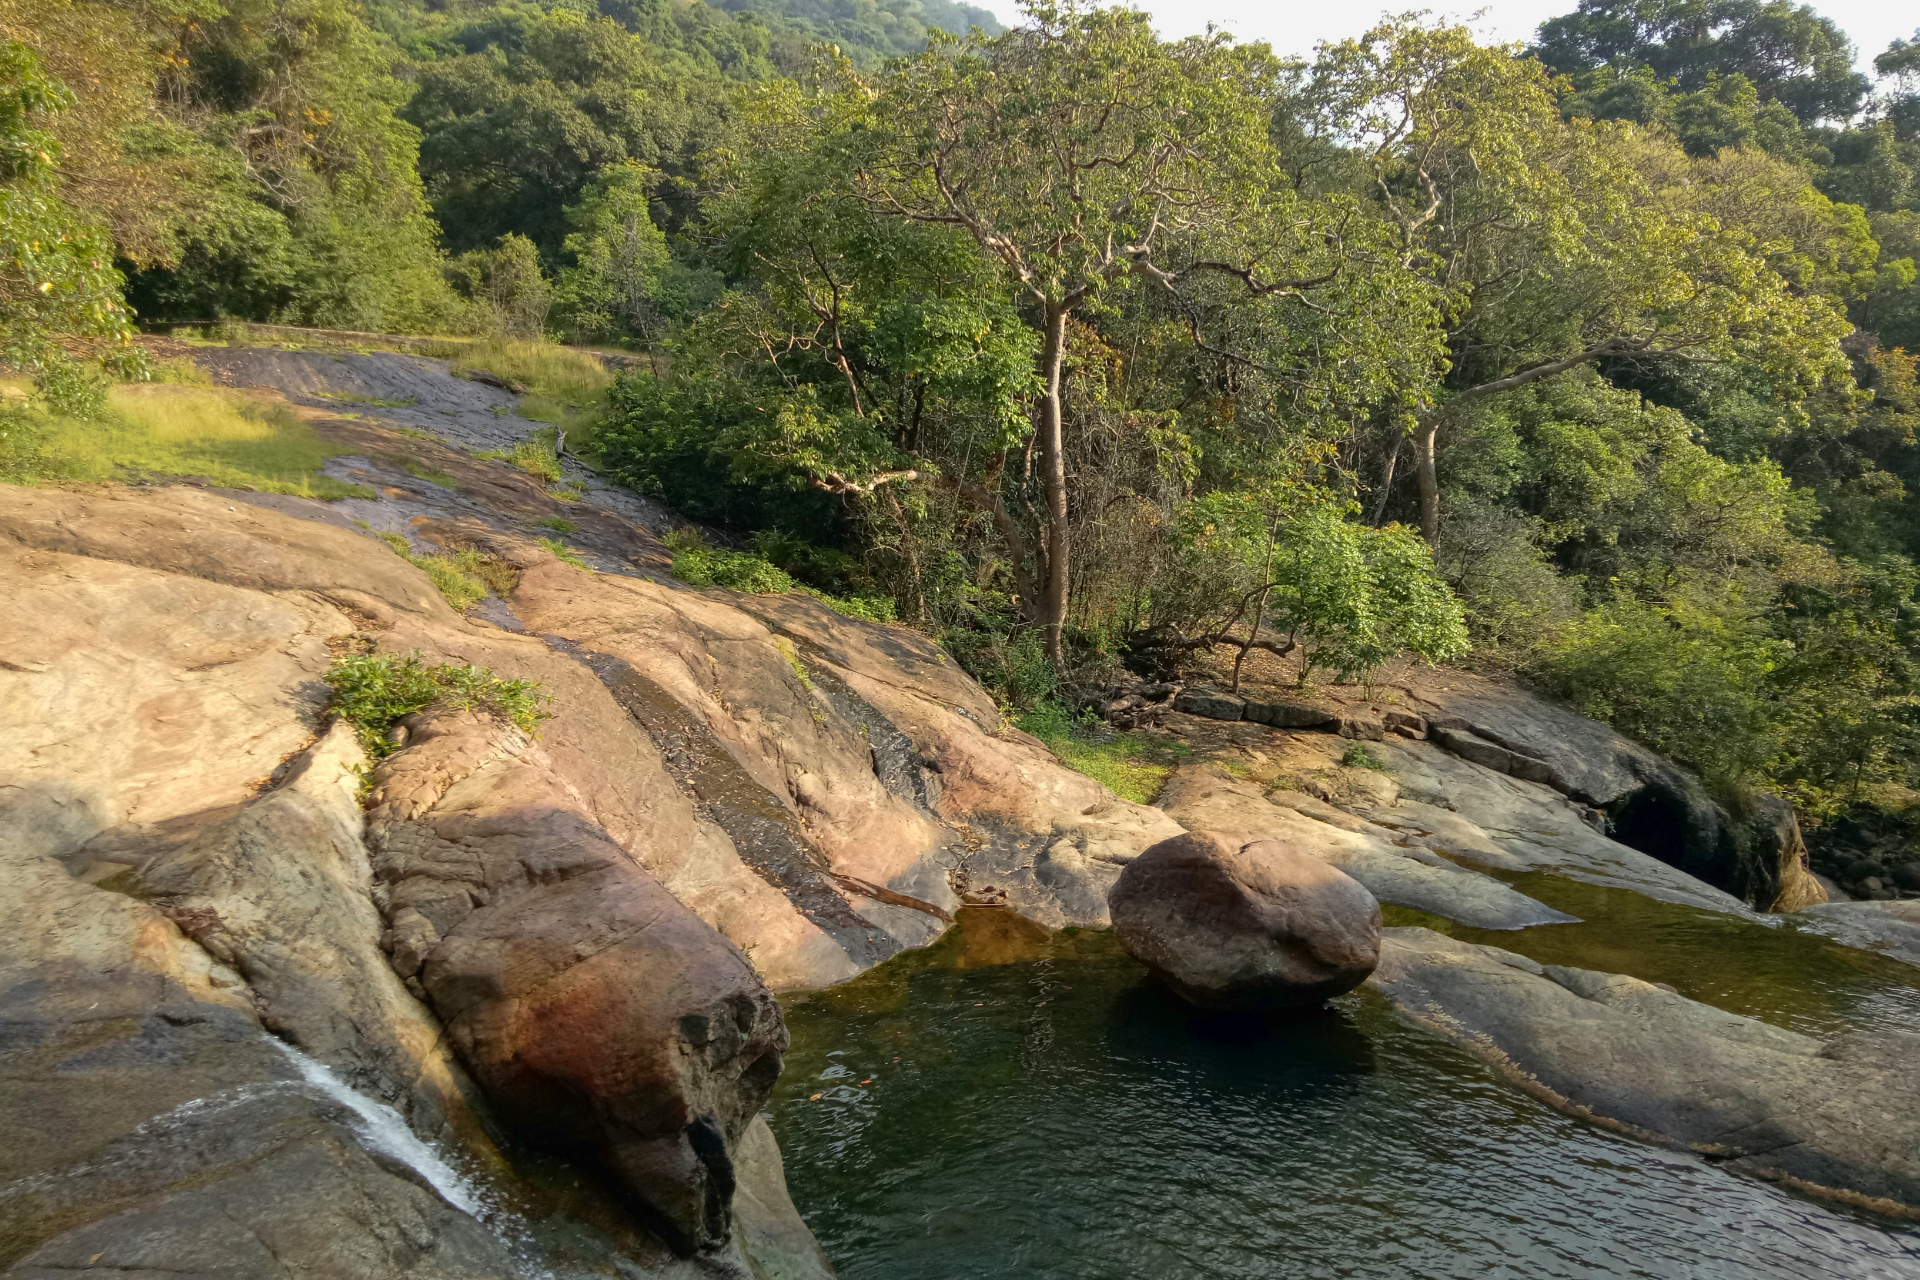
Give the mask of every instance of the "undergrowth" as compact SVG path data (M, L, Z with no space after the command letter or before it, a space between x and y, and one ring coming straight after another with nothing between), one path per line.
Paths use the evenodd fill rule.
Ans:
M539 682L500 678L490 668L444 664L428 667L417 650L412 656L350 655L336 659L325 678L332 691L328 708L353 725L361 745L372 759L379 760L398 750L390 735L396 721L430 707L493 712L531 735L540 720L551 717L540 705L551 700L541 692Z
M788 572L758 555L707 546L695 531L675 530L664 539L674 554L670 572L676 578L698 588L716 587L744 593L774 595L795 592L809 595L846 616L874 622L891 623L897 620L895 602L888 597L836 597L799 582Z
M1152 803L1173 766L1192 754L1184 744L1159 746L1135 736L1114 731L1090 714L1077 716L1066 706L1049 698L1015 720L1016 726L1044 742L1067 766L1099 782L1124 799L1143 804Z

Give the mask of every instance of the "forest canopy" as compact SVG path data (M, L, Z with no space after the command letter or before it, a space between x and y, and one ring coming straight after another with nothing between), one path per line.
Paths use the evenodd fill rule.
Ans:
M706 582L805 585L927 631L1016 709L1254 642L1298 656L1302 680L1374 680L1401 661L1462 661L1512 670L1693 767L1722 789L1780 788L1812 819L1920 781L1915 628L1920 486L1920 33L1875 55L1869 78L1844 33L1810 7L1756 0L1582 0L1525 47L1481 44L1466 28L1409 15L1296 59L1218 33L1167 41L1129 9L1034 2L1012 28L952 0L0 0L0 337L47 401L85 412L92 370L139 376L133 324L245 320L388 332L509 335L626 347L649 357L618 380L585 452L606 475L663 499L728 545L681 548Z

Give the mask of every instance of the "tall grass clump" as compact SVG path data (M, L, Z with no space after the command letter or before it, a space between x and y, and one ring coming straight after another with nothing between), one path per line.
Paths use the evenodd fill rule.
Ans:
M591 455L596 452L594 438L614 375L594 355L543 341L494 336L462 347L453 356L454 371L483 370L526 389L519 411L523 416L555 426L565 447L577 453Z

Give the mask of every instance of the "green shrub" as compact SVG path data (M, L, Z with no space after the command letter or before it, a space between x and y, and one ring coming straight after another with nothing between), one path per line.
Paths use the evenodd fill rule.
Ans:
M107 416L109 383L97 370L63 355L55 355L34 373L34 385L39 398L52 413L88 422L98 422Z
M1356 741L1349 746L1343 754L1341 763L1349 767L1362 768L1385 772L1387 768L1386 762L1363 743Z
M550 716L540 706L551 699L539 692L539 682L499 678L489 668L444 664L427 667L418 651L406 658L384 655L353 655L336 659L325 678L332 691L328 708L353 725L364 750L377 761L398 749L389 737L393 725L403 717L431 707L488 711L532 735L539 721Z
M780 594L793 590L796 584L789 574L756 555L700 546L677 550L672 562L671 575L693 586L703 588L715 587L755 594Z

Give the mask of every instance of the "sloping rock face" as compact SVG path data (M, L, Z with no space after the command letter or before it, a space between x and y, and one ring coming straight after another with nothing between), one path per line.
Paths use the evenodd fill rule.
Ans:
M1920 1115L1907 1103L1920 1093L1920 1037L1894 1032L1848 1034L1825 1042L1703 1005L1629 976L1542 965L1496 948L1473 946L1418 928L1387 930L1373 984L1417 1020L1483 1054L1529 1090L1583 1116L1692 1149L1742 1172L1902 1213L1920 1209Z
M1381 920L1380 906L1362 886L1335 868L1271 839L1245 843L1214 832L1195 831L1155 844L1126 866L1109 896L1115 931L1121 945L1190 1003L1212 1010L1310 1009L1361 984L1377 963Z
M9 491L0 581L23 608L0 639L0 696L11 730L0 745L0 873L9 880L0 994L8 1030L0 1102L25 1145L0 1166L0 1262L27 1276L90 1264L128 1271L279 1275L283 1256L312 1276L511 1276L523 1267L492 1229L369 1138L348 1088L398 1107L417 1133L458 1148L470 1168L524 1194L489 1136L503 1129L469 1069L522 1116L572 1130L659 1233L573 1223L554 1259L589 1274L682 1274L659 1239L695 1254L699 1274L748 1274L741 1239L784 1240L790 1275L828 1274L791 1241L805 1234L752 1127L784 1042L776 1006L740 952L677 901L587 817L578 789L516 764L491 807L438 814L493 872L463 928L454 926L414 992L391 964L390 892L363 843L358 748L344 727L323 728L321 676L338 647L364 625L456 639L469 630L413 570L362 537L176 489L148 501ZM340 1094L316 1086L275 1046L270 1031L333 1068ZM518 643L583 689L605 698L593 674L534 640ZM543 805L575 821L521 822ZM490 725L487 751L518 759ZM764 1192L733 1205L736 1181Z
M967 888L991 883L1048 923L1105 924L1105 891L1139 849L1182 829L1158 810L1121 801L1001 722L994 704L925 639L794 600L750 600L571 567L525 539L422 518L416 537L471 538L518 569L518 586L488 624L456 616L421 573L361 531L252 504L235 495L177 488L86 492L0 490L0 581L29 623L7 634L0 693L13 732L0 747L0 848L77 895L83 914L131 910L208 975L255 1063L232 1086L291 1081L265 1035L282 1037L510 1187L519 1185L494 1141L506 1134L579 1158L649 1230L599 1240L588 1263L674 1266L661 1241L704 1266L758 1267L739 1250L765 1246L791 1277L824 1273L783 1193L755 1118L777 1071L785 1034L767 988L835 982L942 931ZM361 814L362 757L347 731L324 722L325 673L336 655L371 649L481 667L540 683L552 714L534 742L485 717L425 715L373 776L374 806ZM37 1226L10 1258L138 1199L83 1196ZM188 1104L228 1086L187 1074L174 1101ZM456 1208L450 1236L499 1243L484 1226ZM116 1122L123 1137L153 1115ZM409 1237L430 1250L436 1227Z
M1398 745L1424 741L1487 772L1542 786L1587 810L1612 839L1764 910L1790 912L1826 897L1809 870L1806 851L1790 807L1776 797L1758 796L1744 813L1730 814L1686 771L1600 723L1513 684L1453 669L1433 670L1409 667L1400 677L1371 691L1372 701L1344 688L1322 691L1311 702L1249 687L1242 696L1199 690L1182 693L1176 705L1184 712L1212 719L1255 722L1283 729L1310 729L1351 739ZM1269 676L1288 670L1282 663Z

